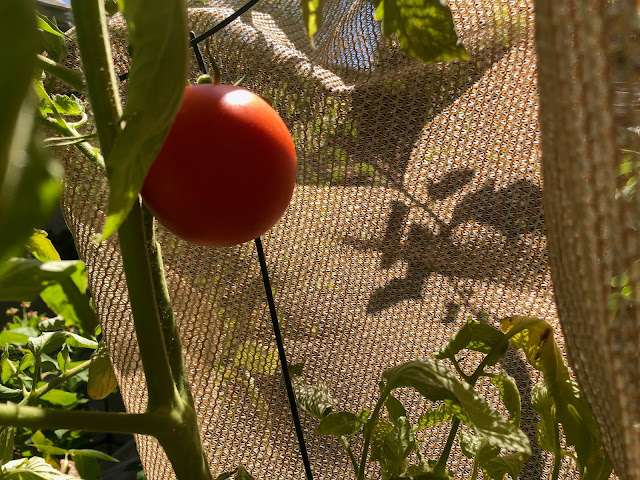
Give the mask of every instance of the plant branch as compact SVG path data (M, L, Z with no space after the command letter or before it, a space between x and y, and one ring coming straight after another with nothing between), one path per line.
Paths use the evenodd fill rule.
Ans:
M60 64L51 59L40 54L37 54L37 66L46 72L57 78L71 87L79 93L85 93L87 88L84 77L82 73L71 69Z
M91 365L91 360L87 360L79 365L66 371L46 384L39 388L32 390L33 394L33 398L28 398L26 405L41 397L51 390L55 388L63 383L70 378L87 369Z
M343 435L339 437L342 444L348 455L355 473L356 477L358 476L359 470L357 461L350 446L347 438Z
M193 403L190 386L183 358L179 331L175 319L164 274L164 269L160 246L156 239L154 217L143 204L142 209L142 218L149 255L151 275L154 287L155 297L158 308L165 346L174 382L178 389L180 396L189 403Z
M52 430L60 428L87 431L104 432L130 434L136 433L156 436L164 421L161 415L151 413L137 414L106 412L98 412L78 410L48 409L29 406L23 406L10 403L0 404L0 425L38 429Z
M364 477L368 455L369 446L374 429L380 414L381 409L390 393L392 389L387 386L381 392L380 396L371 415L364 428L364 444L359 468L357 474L357 480L364 480Z
M433 469L434 473L439 474L446 472L446 466L458 429L461 421L457 418L455 418L452 423L450 431L444 448L436 464Z
M103 172L105 171L105 167L104 160L98 151L97 152L89 142L79 142L81 143L74 144L83 155ZM38 116L39 121L47 127L65 136L72 137L78 137L80 136L78 132L66 122L65 126L60 125L54 118Z
M122 109L113 64L103 1L93 0L70 0L76 22L76 34L86 81L86 89L89 95L103 155L108 157L114 141L120 130L120 118L122 114Z

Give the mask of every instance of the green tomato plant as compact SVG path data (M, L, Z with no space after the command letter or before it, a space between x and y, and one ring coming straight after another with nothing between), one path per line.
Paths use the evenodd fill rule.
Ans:
M378 400L372 410L366 409L356 413L345 411L331 412L335 403L326 386L310 387L301 377L301 365L297 370L296 387L300 405L320 421L314 433L338 438L348 454L356 480L364 480L369 462L377 462L384 480L444 480L457 478L456 473L447 469L447 461L456 438L464 455L473 460L472 480L482 471L484 479L503 480L506 474L516 480L531 452L529 440L520 428L522 401L515 380L506 372L495 367L504 357L510 346L523 351L530 365L542 373L542 378L532 387L532 406L540 418L535 427L537 444L554 456L553 480L559 479L562 459L567 456L574 458L581 479L608 480L613 468L602 446L596 424L578 386L571 376L554 337L552 327L542 319L515 316L501 321L501 331L484 322L470 320L431 358L409 362L383 372ZM416 434L430 427L448 422L452 425L440 456L436 459L426 459L421 452ZM421 414L412 425L407 409L393 393L400 388L414 389L433 406ZM474 388L481 377L487 377L497 390L508 419L482 397ZM472 372L465 372L457 356L468 356L470 351L485 355ZM353 450L352 442L357 435L363 445L359 460ZM468 428L459 432L460 424ZM384 408L387 414L386 418L381 415Z

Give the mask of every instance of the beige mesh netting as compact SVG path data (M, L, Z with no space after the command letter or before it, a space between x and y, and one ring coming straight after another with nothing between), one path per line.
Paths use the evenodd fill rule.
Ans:
M533 1L508 0L450 0L458 33L471 56L471 61L426 66L404 55L394 41L382 37L368 0L326 2L324 23L311 49L296 1L264 1L214 37L210 45L227 82L237 82L271 100L291 130L298 152L298 184L287 215L263 238L290 363L305 362L304 375L308 383L326 382L343 409L372 408L382 370L436 351L469 317L488 319L492 324L509 314L540 316L554 324L560 337L545 229L555 243L549 246L558 303L571 358L597 416L619 474L639 479L638 430L620 427L638 423L637 311L631 302L622 307L615 328L609 330L607 300L612 272L637 259L637 197L622 209L614 199L619 146L616 125L633 126L630 108L613 109L613 77L633 95L632 35L636 11L632 2L548 0L538 6L543 137L540 133ZM259 479L303 479L303 470L286 396L275 357L275 345L254 244L219 249L195 248L158 226L168 281L181 333L203 437L214 475L242 463ZM141 413L146 403L144 377L136 345L116 238L95 246L89 241L104 223L107 195L105 179L79 156L68 158L64 208L81 256L88 264L91 285L127 410ZM302 413L315 479L351 479L348 460L337 441L312 434L317 421ZM240 7L241 2L216 0L190 8L190 26L198 35ZM535 417L528 398L534 374L514 352L501 365L516 378L526 408L522 427L532 439ZM148 479L172 478L171 466L153 438L138 437L138 448ZM127 71L125 22L115 17L110 24L118 74ZM535 446L521 478L548 478L552 460ZM447 428L422 433L424 455L435 456L444 444ZM456 446L450 466L459 478L470 478L471 466ZM405 391L416 417L427 406ZM560 478L578 478L573 465L565 460ZM541 147L543 152L546 228L543 219ZM485 384L485 396L495 400L497 395Z

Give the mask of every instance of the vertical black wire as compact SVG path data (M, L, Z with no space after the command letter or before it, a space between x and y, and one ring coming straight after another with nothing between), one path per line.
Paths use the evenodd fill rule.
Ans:
M289 401L298 441L305 470L307 480L313 480L311 468L302 428L299 417L295 395L291 381L289 370L276 310L261 239L258 236L255 241L257 251L261 269L263 282L265 289L278 350L281 366Z
M276 341L281 367L297 437L306 475L307 480L313 480L312 472L305 441L304 435L300 421L297 405L289 371L287 359L272 291L266 262L261 239L258 236L255 241L259 261L273 329ZM204 34L197 38L192 30L189 35L197 62L202 73L206 75L207 71L200 49L198 45L200 40L209 37Z

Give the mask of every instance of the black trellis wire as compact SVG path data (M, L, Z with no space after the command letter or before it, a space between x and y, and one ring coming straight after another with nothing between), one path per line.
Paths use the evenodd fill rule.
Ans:
M307 480L313 480L312 472L305 441L304 435L300 421L295 395L292 384L285 350L269 276L261 238L259 237L254 240L258 256L273 329L276 341L281 367L295 428ZM198 36L191 30L190 35L190 44L193 49L196 60L202 73L207 75L207 70L198 44L223 28L256 4L260 0L249 0L245 5L209 30Z
M307 480L313 480L312 472L298 410L288 365L272 290L263 248L261 238L259 237L254 240L256 247L269 309L273 329L276 341L281 367L295 428L297 438L304 467ZM234 20L257 4L259 0L249 0L246 4L210 29L196 37L195 32L190 32L190 44L194 52L195 58L202 73L206 74L207 70L198 44L208 38L226 26ZM119 76L119 80L125 80L128 76L128 71Z

